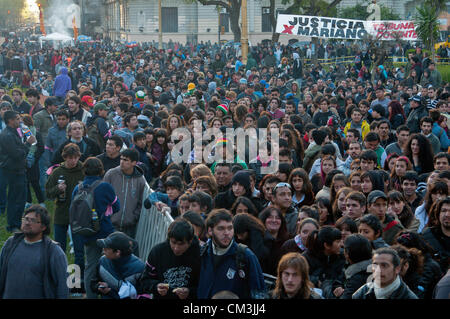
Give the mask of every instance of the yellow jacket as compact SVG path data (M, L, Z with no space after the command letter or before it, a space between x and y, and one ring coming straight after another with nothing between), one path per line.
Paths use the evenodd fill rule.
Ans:
M366 120L363 120L361 126L361 136L363 141L368 132L370 132L370 126ZM351 128L351 121L347 123L344 128L344 134L347 135L347 130Z

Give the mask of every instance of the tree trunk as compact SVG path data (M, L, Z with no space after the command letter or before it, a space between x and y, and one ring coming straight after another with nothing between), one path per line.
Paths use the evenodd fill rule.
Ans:
M312 37L312 42L314 46L314 53L312 55L312 61L311 61L316 67L318 63L318 54L319 42L317 37Z
M275 43L279 41L280 34L278 33L276 33L276 25L277 23L275 13L275 0L270 0L270 20L273 32L272 35L272 42Z
M233 33L234 37L234 42L240 42L241 40L241 30L239 25L240 11L240 6L233 6L231 11L230 14L230 27Z

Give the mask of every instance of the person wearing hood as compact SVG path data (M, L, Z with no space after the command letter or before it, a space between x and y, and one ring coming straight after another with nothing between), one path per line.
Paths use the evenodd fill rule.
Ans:
M82 164L79 160L81 156L80 148L75 144L71 143L64 147L62 154L64 161L61 165L53 170L49 176L45 185L46 197L50 200L55 200L55 205L54 218L53 222L54 226L55 241L58 242L63 251L66 252L67 233L69 225L69 210L71 202L70 196L76 185L84 179L84 174L82 168ZM81 278L83 278L84 268L84 248L83 243L79 235L72 234L72 238L74 246L75 262L81 269Z
M111 216L111 220L115 229L123 232L132 238L135 237L143 201L143 194L146 183L142 169L136 164L139 160L139 152L135 149L126 149L121 154L120 166L109 170L104 177L104 181L110 183L114 189L122 205L119 212Z
M299 55L297 52L293 52L293 69L292 67L293 74L293 78L297 80L297 81L301 80L301 79L303 75L303 65Z
M87 119L87 124L88 132L87 130L88 137L95 141L99 146L102 151L105 150L106 143L107 139L111 136L110 125L107 119L109 110L108 106L103 103L97 103L94 107L94 112L93 116Z
M231 188L224 192L219 193L214 200L214 208L224 208L230 210L232 206L236 199L240 196L244 196L251 200L257 209L257 211L261 211L262 208L260 204L256 199L252 197L251 183L250 178L250 174L246 171L241 170L235 173L232 179L231 184Z
M253 67L257 67L258 65L251 52L249 52L247 56L247 59L246 70L251 70Z
M170 224L167 234L167 240L153 247L149 253L144 271L138 280L137 289L138 293L142 294L147 293L152 293L155 299L195 299L197 293L197 289L200 273L200 241L195 235L194 228L191 223L183 218L178 218Z
M63 102L65 98L68 91L72 89L72 83L71 79L68 75L68 70L66 67L62 67L60 70L59 74L55 79L53 90L55 96L58 98L59 102Z

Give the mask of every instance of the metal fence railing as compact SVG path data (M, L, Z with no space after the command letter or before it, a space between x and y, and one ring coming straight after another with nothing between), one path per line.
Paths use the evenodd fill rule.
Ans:
M169 211L164 210L159 212L153 204L150 209L146 209L143 205L138 225L135 239L138 243L139 247L139 255L141 260L146 261L149 253L154 246L166 240L168 227L173 221ZM143 200L145 200L152 191L147 183L144 193Z

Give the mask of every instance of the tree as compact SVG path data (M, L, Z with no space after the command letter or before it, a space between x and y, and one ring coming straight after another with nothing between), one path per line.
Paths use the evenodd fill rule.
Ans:
M416 32L418 37L423 43L427 49L431 50L432 54L433 62L435 59L435 55L434 44L437 40L439 36L439 20L438 22L439 11L429 5L429 4L425 3L419 7L416 7L417 13L415 20L416 28Z
M235 42L240 42L241 38L241 29L239 25L239 21L241 8L242 0L223 0L225 1L219 0L183 0L187 3L193 3L197 2L203 5L211 5L223 8L225 8L229 14L230 20L230 28L233 33Z
M330 4L326 1L322 0L282 0L282 5L291 4L285 11L286 14L295 14L315 16L333 17L337 17L337 11L336 6L343 0L333 0ZM314 64L318 63L317 62L317 58L318 38L313 36L312 41L315 48L314 54L312 58Z
M357 5L349 7L344 8L339 10L338 17L342 18L351 19L362 20L366 20L369 15L367 11L367 6L365 5L357 4ZM401 20L400 16L392 12L392 10L380 4L381 16L381 20Z

